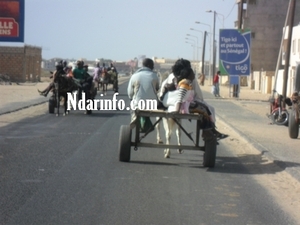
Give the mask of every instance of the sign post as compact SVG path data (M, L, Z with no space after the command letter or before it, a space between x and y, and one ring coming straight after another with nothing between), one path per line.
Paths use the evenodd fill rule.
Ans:
M235 29L220 29L219 52L220 57L219 64L219 68L221 75L225 75L229 76L230 86L231 89L231 85L239 85L236 78L230 76L250 76L250 65L251 31L248 29L241 30ZM236 87L234 93L237 97L240 88Z

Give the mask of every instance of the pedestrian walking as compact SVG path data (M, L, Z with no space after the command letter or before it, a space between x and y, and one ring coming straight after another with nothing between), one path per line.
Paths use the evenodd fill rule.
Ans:
M216 71L218 72L214 75L213 84L214 88L213 86L214 90L213 93L215 96L216 97L220 97L220 90L219 83L220 71Z

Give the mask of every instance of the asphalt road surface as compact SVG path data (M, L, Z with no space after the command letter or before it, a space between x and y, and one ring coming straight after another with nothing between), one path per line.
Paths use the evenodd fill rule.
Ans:
M274 191L268 189L273 185L267 181L282 173L282 170L266 160L264 165L261 161L261 156L239 138L230 128L220 123L219 127L222 131L230 134L229 138L222 140L218 146L215 168L202 168L203 152L186 150L180 155L173 149L169 160L163 157L163 149L142 148L131 152L131 159L130 163L118 162L118 145L120 124L129 124L130 118L129 111L94 111L92 115L86 115L81 111L72 111L70 115L57 117L47 112L47 104L27 109L27 115L19 120L15 119L23 113L17 112L7 119L1 115L0 143L0 224L25 225L34 224L38 225L77 224L83 225L118 224L190 224L194 225L239 224L259 225L280 224L299 224L296 215L280 196ZM127 82L120 87L119 97L130 103L126 94ZM187 121L183 123L189 132L195 129L195 125ZM149 142L155 142L155 131L146 138ZM191 144L182 132L183 143ZM111 91L106 98L112 98ZM176 143L173 135L171 143Z

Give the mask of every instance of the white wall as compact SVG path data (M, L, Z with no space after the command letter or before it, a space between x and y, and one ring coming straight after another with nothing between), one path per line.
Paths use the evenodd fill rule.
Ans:
M254 71L253 74L253 79L255 83L254 90L265 94L271 94L274 87L275 81L275 76L271 76L266 74L272 72L260 71ZM279 94L284 94L282 93L283 87L283 82L284 70L279 70L278 73L275 89ZM294 76L294 72L287 84L287 96L290 96L293 92Z

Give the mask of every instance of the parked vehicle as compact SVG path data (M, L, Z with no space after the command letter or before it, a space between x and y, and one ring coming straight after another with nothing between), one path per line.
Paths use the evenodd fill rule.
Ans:
M298 92L294 92L291 98L287 98L285 101L287 105L291 106L291 110L290 115L288 126L289 134L290 138L294 139L298 138L299 130L299 123L300 105L300 97Z
M280 94L275 90L272 91L278 96L275 98L271 98L269 99L270 105L270 114L266 116L268 116L271 119L274 124L281 125L288 125L289 115L288 111L284 108L283 107L283 96Z

